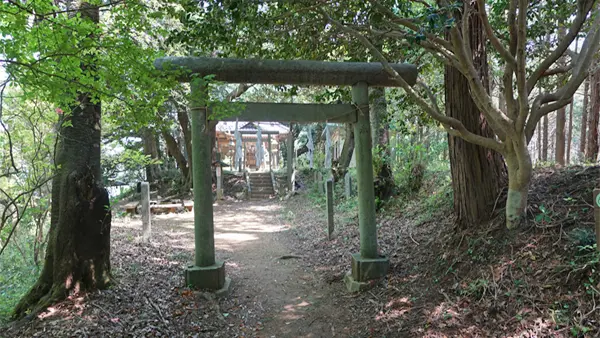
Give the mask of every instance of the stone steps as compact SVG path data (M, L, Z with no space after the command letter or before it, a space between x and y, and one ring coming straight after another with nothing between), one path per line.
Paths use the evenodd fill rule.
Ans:
M250 199L257 200L267 199L272 196L275 192L272 184L271 173L249 173L250 193Z

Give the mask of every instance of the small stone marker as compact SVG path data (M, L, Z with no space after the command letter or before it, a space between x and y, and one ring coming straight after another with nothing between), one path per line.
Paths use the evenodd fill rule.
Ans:
M600 251L600 188L596 188L593 192L594 211L595 221L596 240L597 246L597 250Z
M142 182L140 192L141 190L141 209L142 227L143 225L142 234L142 242L149 242L151 234L151 220L150 213L151 215L150 204L150 188L148 182Z
M331 240L334 229L334 221L333 198L333 182L330 178L330 180L327 180L326 184L327 198L327 204L328 224L328 239Z
M345 197L348 198L352 197L353 193L352 188L352 180L351 176L349 172L348 171L345 175L344 179L345 183Z

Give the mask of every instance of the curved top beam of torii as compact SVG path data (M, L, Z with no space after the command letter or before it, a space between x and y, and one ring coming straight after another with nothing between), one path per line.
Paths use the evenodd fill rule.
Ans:
M369 86L382 87L399 87L398 83L387 74L380 62L336 62L297 60L272 60L217 58L196 57L164 57L156 60L154 64L157 69L165 71L173 71L182 70L185 74L180 76L179 80L183 82L190 82L190 74L215 75L214 80L232 83L273 84L308 85L341 86L350 86L360 82L366 82ZM412 86L416 83L418 70L413 64L390 64L408 84Z

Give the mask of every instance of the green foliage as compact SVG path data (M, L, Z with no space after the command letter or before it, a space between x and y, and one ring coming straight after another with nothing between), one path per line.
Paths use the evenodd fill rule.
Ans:
M462 295L465 295L471 297L477 298L481 298L485 293L489 286L489 280L481 278L480 278L470 282L466 288L461 289L459 293Z
M10 317L15 306L19 300L29 289L35 282L40 272L40 268L35 263L32 258L34 255L34 246L31 240L32 234L27 231L21 231L11 242L0 258L0 296L0 325L9 321Z
M596 241L596 235L594 229L584 228L577 228L570 230L568 236L572 243L577 247L584 249L592 248Z
M535 222L545 224L550 223L552 220L551 211L547 209L544 205L540 205L538 208L540 212L535 217Z

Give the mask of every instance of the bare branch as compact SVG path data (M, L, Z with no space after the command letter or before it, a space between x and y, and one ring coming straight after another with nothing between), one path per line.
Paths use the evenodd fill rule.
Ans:
M237 88L231 92L226 96L226 101L230 102L234 100L239 97L252 87L252 84L239 84Z
M581 9L579 10L570 27L568 32L560 42L555 50L543 60L527 80L527 87L528 93L529 95L541 77L568 49L571 44L575 39L582 28L587 18L588 14L591 11L595 0L583 0Z
M492 138L488 138L471 132L467 129L461 121L444 114L439 110L436 97L428 87L423 82L419 81L416 83L425 89L427 95L432 103L434 110L433 112L426 110L426 111L431 117L440 122L446 131L453 136L462 138L468 142L492 149L500 153L504 153L505 149L504 144Z
M386 6L384 6L375 0L369 0L379 11L386 14L393 22L398 24L403 27L407 28L415 32L421 32L419 25L405 18L400 17L394 13ZM443 47L448 50L450 50L453 48L449 42L430 33L425 33L426 38L434 43Z
M489 38L492 45L498 52L505 62L516 65L516 61L513 56L504 46L500 41L495 33L492 28L488 18L487 11L485 7L485 0L477 0L479 15L483 24L484 28L486 32L486 37Z
M461 32L463 43L463 47L466 52L468 56L472 61L473 55L470 43L470 31L469 27L470 11L470 6L468 1L463 2L463 10L461 22Z
M509 31L509 38L510 36L509 45L509 51L511 55L515 56L517 47L517 26L516 22L517 8L517 0L510 0L507 20Z
M542 79L543 77L547 77L555 75L567 73L573 69L573 63L563 67L556 67L552 69L547 70L541 75Z
M512 122L510 118L492 104L491 99L482 83L478 73L473 64L472 59L467 54L462 43L460 34L455 26L450 32L451 40L454 46L454 51L464 70L462 71L468 81L474 103L486 118L492 127L497 133L510 134Z
M527 72L526 65L527 56L525 47L527 42L527 10L529 6L528 0L518 0L517 35L517 43L516 58L517 62L516 67L517 91L518 110L515 128L517 132L521 132L523 130L525 122L529 112L528 101L528 94L526 76Z
M30 203L35 191L39 189L44 185L54 178L54 176L50 176L38 182L34 187L27 191L22 192L10 200L8 204L6 204L3 212L0 225L0 230L4 225L6 219L16 212L17 214L17 218L5 242L0 250L0 256L5 249L8 245L18 225L26 213L20 213L17 205L16 204L23 196L28 195L28 197L23 207L23 210L27 209ZM6 214L12 204L15 208L15 211L12 212L8 217ZM1 190L4 194L8 196L3 190Z
M540 95L535 99L525 128L525 132L528 141L531 139L538 121L545 115L566 105L571 102L573 95L588 75L590 66L596 53L600 47L600 8L595 11L595 18L587 35L583 43L582 50L574 66L573 73L568 82L554 93L548 94Z
M411 98L433 118L441 123L450 134L463 138L467 141L475 144L495 150L501 153L504 151L504 145L494 139L485 137L469 132L459 120L447 116L441 113L437 105L437 101L427 86L421 83L420 85L424 87L430 98L431 104L423 98L391 67L385 57L368 39L357 31L351 28L345 26L338 21L331 18L324 10L320 9L321 13L335 26L339 29L352 35L358 39L364 46L368 48L375 57L381 62L383 67L400 85Z

